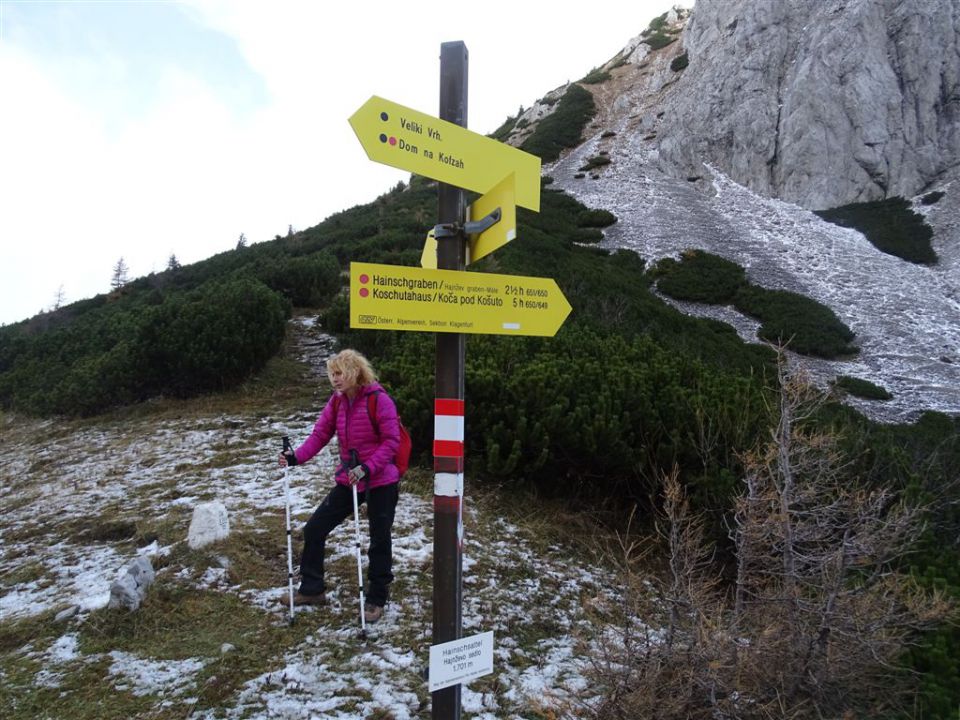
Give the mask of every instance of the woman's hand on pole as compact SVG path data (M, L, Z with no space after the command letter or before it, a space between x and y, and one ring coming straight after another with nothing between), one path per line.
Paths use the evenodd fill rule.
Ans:
M355 485L362 480L368 479L370 474L369 470L365 464L360 464L350 469L348 475L349 480L351 485Z

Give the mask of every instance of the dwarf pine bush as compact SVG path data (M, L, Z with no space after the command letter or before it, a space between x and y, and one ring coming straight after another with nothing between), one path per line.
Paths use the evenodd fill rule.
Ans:
M747 282L744 269L736 263L703 251L692 250L684 252L679 262L671 258L665 258L658 263L655 273L659 278L657 282L658 289L670 297L680 300L716 304L724 304L732 301L738 289Z
M836 378L835 386L853 395L866 399L888 400L894 397L888 390L869 381L859 378L855 378L851 376L843 375Z
M538 156L543 160L549 162L557 159L562 150L579 144L584 128L596 113L596 107L591 93L577 84L571 84L560 100L554 112L542 119L533 133L520 148Z
M908 202L902 196L879 201L851 204L815 213L825 220L844 227L851 227L863 233L869 241L881 251L918 264L935 264L938 258L931 244L933 232L922 216L911 209Z
M679 262L669 257L660 261L653 274L657 279L657 287L668 296L681 300L718 304L732 303L738 310L761 320L760 337L774 344L787 344L791 350L803 354L829 358L854 354L858 351L850 343L855 335L829 308L809 298L787 291L766 289L749 283L742 267L730 261L700 250L691 250L684 252Z

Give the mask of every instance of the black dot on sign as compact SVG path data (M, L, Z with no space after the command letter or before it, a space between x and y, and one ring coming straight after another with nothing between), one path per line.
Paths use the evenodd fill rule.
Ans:
M389 117L387 113L385 112L380 112L380 117L382 121L387 121Z
M387 136L384 134L380 134L379 138L382 143L386 143L387 141Z

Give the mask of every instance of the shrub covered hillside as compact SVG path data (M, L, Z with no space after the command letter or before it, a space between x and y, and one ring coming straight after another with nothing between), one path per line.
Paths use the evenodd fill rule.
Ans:
M646 498L649 487L638 479L653 478L658 468L678 463L689 470L690 481L700 487L704 501L729 491L735 482L736 451L747 447L766 425L765 383L774 354L764 347L742 343L732 328L723 324L682 315L650 294L643 259L628 251L611 254L583 243L597 238L596 228L583 225L609 223L609 217L587 214L584 207L565 194L544 189L541 213L519 212L518 239L471 268L484 271L555 278L574 309L555 338L469 336L466 377L471 432L467 439L473 471L504 480L542 482L546 491L598 501L616 494L617 504ZM377 365L418 436L430 438L434 391L433 336L421 333L349 331L347 299L339 297L323 316L324 326L377 359ZM717 439L704 446L697 439L701 432ZM389 197L388 202L402 202L402 193ZM421 235L413 239L418 254Z
M339 264L326 252L305 257L287 241L241 248L196 264L140 278L114 292L78 302L18 324L0 328L0 406L28 413L88 414L159 395L188 396L231 388L262 368L281 346L291 305L319 303L339 287Z

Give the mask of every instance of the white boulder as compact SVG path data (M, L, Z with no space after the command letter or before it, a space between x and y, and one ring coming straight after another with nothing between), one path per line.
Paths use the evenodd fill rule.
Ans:
M189 528L187 540L190 549L196 549L225 538L229 536L229 523L227 511L224 505L219 502L211 502L197 505L194 509L192 520Z

